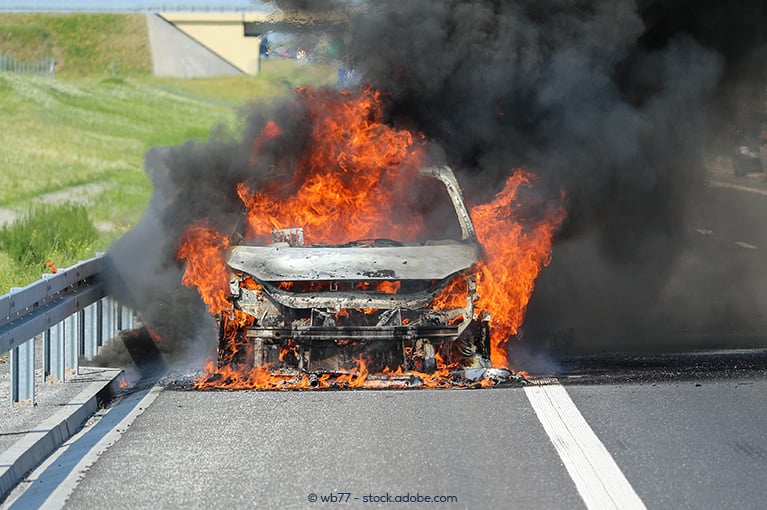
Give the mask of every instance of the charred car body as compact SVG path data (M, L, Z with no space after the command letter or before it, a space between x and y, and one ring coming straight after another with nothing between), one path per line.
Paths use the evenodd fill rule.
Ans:
M232 274L230 285L232 309L221 313L218 364L232 364L242 368L266 366L283 371L312 374L345 373L360 369L360 358L369 372L404 370L431 373L437 368L437 361L467 371L489 367L489 315L475 309L476 285L471 269L481 256L474 228L453 172L448 167L429 167L419 171L422 175L440 182L445 190L460 228L460 238L409 243L386 239L372 239L332 245L305 245L301 227L273 231L270 245L241 243L231 248L227 261Z

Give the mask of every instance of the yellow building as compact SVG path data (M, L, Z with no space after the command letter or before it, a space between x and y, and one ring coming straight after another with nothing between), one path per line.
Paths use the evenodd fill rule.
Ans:
M198 77L245 74L254 75L259 72L259 55L262 36L266 31L291 31L305 29L321 30L344 23L344 13L327 13L319 17L292 12L288 18L280 12L271 12L167 12L147 15L154 74L160 76L168 76L192 78Z

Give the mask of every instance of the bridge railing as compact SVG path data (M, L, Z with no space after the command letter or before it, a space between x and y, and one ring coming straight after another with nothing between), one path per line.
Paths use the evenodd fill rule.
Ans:
M0 297L0 353L10 352L10 405L21 404L35 405L35 384L59 383L78 373L80 357L91 358L97 354L99 347L119 330L133 328L133 312L107 296L102 276L105 264L103 256L98 256L49 275L43 275L42 279L25 287L12 289L9 293ZM36 357L36 343L42 347L41 357ZM35 374L38 363L40 376L36 382Z

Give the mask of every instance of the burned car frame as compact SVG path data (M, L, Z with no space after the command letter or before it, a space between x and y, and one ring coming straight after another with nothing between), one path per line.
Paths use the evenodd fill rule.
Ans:
M363 368L372 372L393 372L399 368L408 371L432 373L439 363L468 370L489 367L489 315L475 309L477 286L471 269L480 258L482 251L457 181L451 169L445 166L421 168L420 174L440 182L446 191L460 227L460 239L436 240L408 243L385 239L360 240L336 245L306 245L301 227L272 231L271 244L258 245L241 242L229 250L231 309L222 311L219 322L218 364L247 369L264 366L285 373L306 374L349 373Z

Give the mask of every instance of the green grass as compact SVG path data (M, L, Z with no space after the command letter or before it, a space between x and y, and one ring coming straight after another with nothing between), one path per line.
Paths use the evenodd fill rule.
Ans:
M151 60L145 16L141 15L93 14L1 14L0 19L0 52L21 61L37 61L45 57L54 57L56 61L56 70L65 76L110 75L114 72L124 75L148 75L151 71Z
M294 87L309 83L322 84L333 80L335 74L331 68L298 65L293 62L267 61L262 74L256 77L215 78L188 80L144 76L126 77L91 76L48 79L0 73L0 127L4 149L0 153L0 208L22 214L44 195L90 185L91 195L80 198L91 222L98 227L99 235L91 245L92 251L105 251L112 241L130 229L142 216L151 195L151 184L143 169L143 154L152 146L177 145L191 139L204 141L222 124L236 135L240 120L239 113L245 102L268 99L290 93ZM0 294L14 286L23 286L40 277L41 268L38 262L20 260L0 250ZM61 268L76 262L73 254L55 251L53 262ZM93 253L76 256L90 257Z
M0 24L0 53L11 55L16 59L28 61L36 61L53 55L53 45L54 41L51 32L41 26L34 24ZM0 17L0 23L2 23L2 17Z
M0 75L0 129L6 149L0 153L0 171L3 181L0 191L0 207L10 207L27 201L39 195L90 182L112 181L122 173L136 173L143 175L142 163L143 153L152 146L177 144L191 138L205 139L216 123L234 123L235 111L226 105L191 97L180 89L174 92L127 80L122 82L93 80L74 82L7 75Z
M99 234L89 217L88 212L84 206L65 203L60 205L35 205L19 219L0 228L0 250L4 251L19 267L41 271L46 269L54 273L57 260L67 266L72 264L67 263L89 255L92 251Z
M180 93L194 97L200 100L218 102L231 106L239 106L254 100L265 100L291 93L295 88L311 84L323 84L332 83L336 78L336 69L326 65L304 65L295 61L278 59L262 60L259 76L253 77L224 77L213 79L201 79L181 80L169 78L148 78L139 80L150 86L167 90L169 92Z

